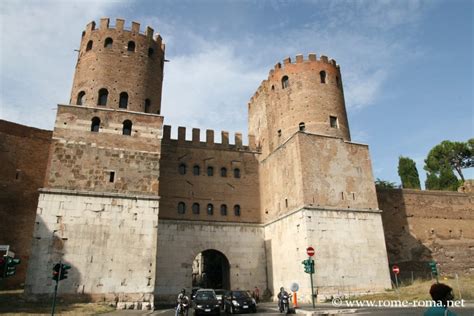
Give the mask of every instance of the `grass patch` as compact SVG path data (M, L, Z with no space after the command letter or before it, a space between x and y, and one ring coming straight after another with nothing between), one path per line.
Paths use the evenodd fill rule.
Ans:
M24 296L23 290L15 290L13 291L0 291L0 314L5 315L50 315L52 307L52 299L47 299L39 300L35 302L27 301ZM85 302L84 299L80 299L74 300L58 298L56 303L55 314L68 315L95 315L110 312L115 310L115 308L110 306L106 303L95 303Z
M356 298L352 297L350 299L377 300L432 300L429 294L429 290L432 284L436 282L435 280L416 280L411 284L407 285L403 284L396 290L391 289L383 293L365 295ZM440 277L440 283L446 284L452 288L456 300L461 298L465 300L474 300L474 276L463 276L459 278L459 288L458 283L455 278L445 277Z

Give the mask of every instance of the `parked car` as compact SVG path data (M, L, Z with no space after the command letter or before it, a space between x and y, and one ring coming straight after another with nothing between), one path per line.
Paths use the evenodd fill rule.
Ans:
M216 297L219 302L219 303L221 306L222 309L224 306L224 296L226 292L225 290L221 289L216 289L215 291Z
M198 289L193 301L194 313L195 316L206 314L220 315L221 306L218 301L215 293L213 289Z
M226 293L224 301L224 311L231 314L237 313L250 312L256 313L257 309L257 305L255 299L253 299L248 291L244 291L238 290L240 291L230 291Z

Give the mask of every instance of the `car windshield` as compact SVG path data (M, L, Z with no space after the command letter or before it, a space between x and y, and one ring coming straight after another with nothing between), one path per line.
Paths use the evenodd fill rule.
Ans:
M236 298L249 298L250 296L248 292L244 291L241 291L237 292L233 292L233 296Z
M206 291L198 291L196 295L196 299L201 300L205 300L216 299L214 292Z

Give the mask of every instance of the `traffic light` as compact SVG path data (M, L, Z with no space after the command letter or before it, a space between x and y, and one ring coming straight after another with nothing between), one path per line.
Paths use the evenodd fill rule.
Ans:
M71 269L71 266L64 264L62 264L62 266L60 274L60 280L62 280L67 279L68 270Z
M310 259L305 259L307 260L302 261L302 263L304 266L304 272L307 273L314 273L314 261Z
M429 261L429 265L431 269L432 274L435 276L439 275L438 274L437 263L435 261L431 261L430 263Z
M54 265L53 270L53 280L58 281L59 279L60 272L61 268L61 264L58 263Z
M64 264L63 264L58 263L53 266L53 280L58 281L62 280L67 279L68 271L70 268L71 270L71 266Z
M4 265L3 274L4 278L8 277L13 276L16 274L16 265L20 264L21 262L22 261L18 258L13 258L9 256L5 256L4 259Z

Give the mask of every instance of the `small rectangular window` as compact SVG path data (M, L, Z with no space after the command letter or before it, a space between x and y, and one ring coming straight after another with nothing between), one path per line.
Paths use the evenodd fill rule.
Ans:
M115 173L114 171L110 171L109 180L110 183L113 183L115 179Z
M15 176L15 180L20 180L21 178L21 171L22 170L18 169L17 168Z
M330 116L330 127L333 128L338 128L338 121L336 116Z

